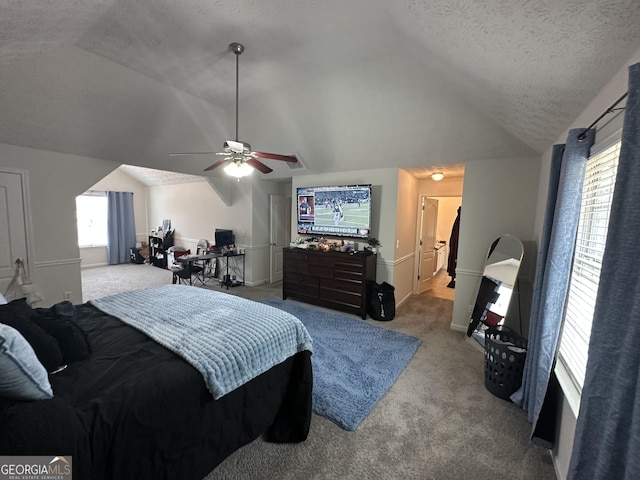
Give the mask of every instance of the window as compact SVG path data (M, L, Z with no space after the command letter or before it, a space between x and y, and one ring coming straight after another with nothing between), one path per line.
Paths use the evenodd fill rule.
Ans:
M78 239L78 243L80 247L96 246L102 246L107 245L107 196L102 192L101 194L84 194L76 197L76 208Z
M620 145L619 141L613 145L591 156L587 163L583 187L581 208L570 282L562 334L560 340L558 358L580 396L586 372L587 356L595 303L599 282L602 260L604 252L619 155Z

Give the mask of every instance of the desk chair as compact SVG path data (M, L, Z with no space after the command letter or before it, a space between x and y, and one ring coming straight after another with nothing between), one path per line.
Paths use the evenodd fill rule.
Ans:
M210 245L208 240L204 239L200 239L197 244L197 248L196 253L197 255L206 254L210 253ZM212 273L211 259L200 261L198 267L201 269L198 271L204 271L205 275Z
M173 277L172 284L186 284L193 285L192 277L193 275L197 276L203 269L203 267L191 264L172 266ZM176 258L183 255L190 255L190 249L185 252L180 252L180 255L177 255Z
M204 239L200 239L197 244L197 249L196 254L198 255L208 253L209 249L209 244L208 240Z

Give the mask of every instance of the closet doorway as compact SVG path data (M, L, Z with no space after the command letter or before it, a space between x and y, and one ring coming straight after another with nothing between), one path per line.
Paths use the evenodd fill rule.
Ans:
M458 212L458 208L462 203L462 196L427 196L428 204L436 204L436 210L434 214L435 220L435 238L432 246L433 251L432 260L433 270L429 288L418 292L423 295L454 300L455 296L455 288L447 287L452 279L447 272L448 261L450 250L450 242L452 230ZM418 208L422 209L422 197ZM419 223L418 230L422 227ZM424 248L428 248L427 244Z
M23 171L4 169L0 172L0 243L3 247L0 251L0 293L4 293L15 273L15 260L21 258L25 261L27 268L33 269L28 241L29 235L29 217L27 183L27 173ZM29 271L30 275L34 277L34 272Z

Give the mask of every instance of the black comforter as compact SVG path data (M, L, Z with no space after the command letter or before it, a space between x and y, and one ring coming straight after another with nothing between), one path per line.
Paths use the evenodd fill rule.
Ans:
M50 378L54 394L53 399L30 402L22 402L0 399L0 455L72 455L74 479L201 479L232 452L263 434L267 440L275 442L298 442L306 439L309 429L311 410L312 375L309 351L301 352L230 393L214 401L198 371L180 358L135 329L85 303L77 307L78 322L88 335L92 351L89 359L74 363Z

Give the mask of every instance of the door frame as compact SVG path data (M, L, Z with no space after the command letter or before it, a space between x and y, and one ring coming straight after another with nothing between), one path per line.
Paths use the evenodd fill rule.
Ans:
M25 243L26 249L24 261L29 271L29 276L36 284L38 279L35 262L34 246L32 240L34 238L33 234L32 211L30 199L31 197L30 192L29 175L27 170L7 167L0 167L0 173L14 174L19 176L20 180L23 211L23 217L25 233ZM1 292L0 293L4 293L4 286Z
M415 259L414 268L413 287L412 292L415 294L419 294L420 280L419 276L421 271L420 269L422 261L422 253L423 249L420 243L421 241L423 220L423 202L430 199L435 201L436 205L436 217L434 227L435 232L437 235L437 222L439 205L437 199L425 194L418 195L417 202L416 230L415 245L415 250L414 255Z
M269 196L270 198L270 221L269 260L270 269L269 280L272 283L282 280L283 272L282 258L283 254L283 248L289 244L291 232L291 197L273 194ZM285 205L284 218L279 218L284 224L285 233L282 245L276 245L274 231L274 225L279 221L276 217L278 210L274 208L274 200L277 199L283 201ZM279 256L280 261L276 260Z

